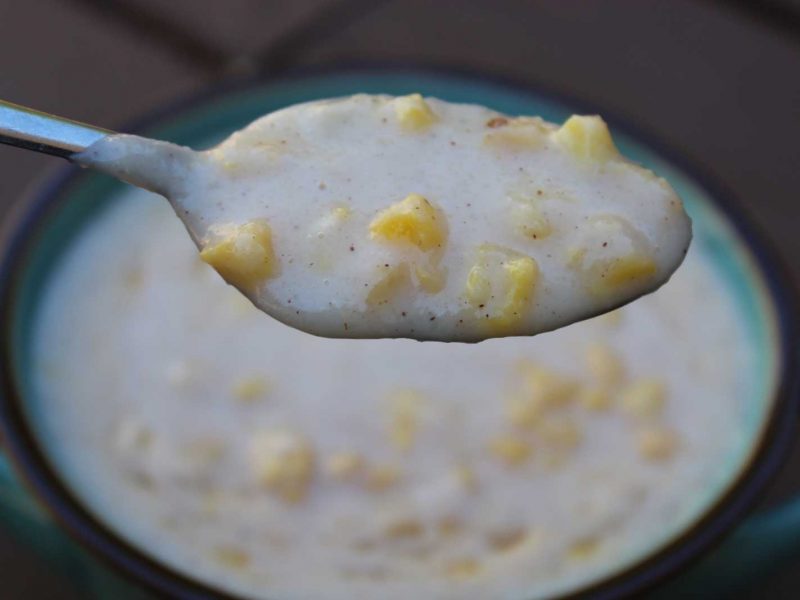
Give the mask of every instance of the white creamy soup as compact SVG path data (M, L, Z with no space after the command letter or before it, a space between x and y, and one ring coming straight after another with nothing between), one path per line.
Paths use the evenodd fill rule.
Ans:
M606 124L598 116L573 116L560 127L533 116L512 118L481 106L450 103L417 95L397 97L364 95L300 104L264 116L206 153L132 136L111 136L95 144L77 160L167 196L200 249L202 258L266 312L295 328L330 337L404 337L450 341L469 341L546 331L608 311L662 285L681 263L691 239L690 222L677 195L665 180L624 158L616 149Z
M743 390L736 376L750 368L735 313L711 267L693 250L672 280L656 293L608 315L533 338L503 338L472 345L402 340L332 340L301 333L262 314L197 256L196 249L163 199L140 190L122 194L70 249L54 277L38 321L34 358L43 420L42 440L76 494L105 522L157 559L206 583L253 598L342 599L367 598L532 598L572 589L622 567L666 541L700 514L734 472L742 441Z

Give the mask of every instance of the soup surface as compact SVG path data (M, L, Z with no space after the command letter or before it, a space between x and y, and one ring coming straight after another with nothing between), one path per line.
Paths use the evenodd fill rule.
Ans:
M167 196L201 250L201 257L266 312L298 329L330 337L400 337L460 342L546 331L605 312L659 287L681 263L691 238L690 223L679 198L665 180L624 158L616 149L605 123L598 116L573 116L560 126L532 117L513 118L480 106L450 103L417 95L396 97L363 95L301 104L266 115L205 153L133 136L111 136L92 146L79 160Z
M656 293L608 315L533 338L503 338L471 345L403 340L332 340L301 333L262 314L203 261L162 198L139 190L118 196L66 253L40 309L34 348L42 442L73 490L101 519L157 559L211 585L255 598L531 598L572 589L621 568L667 541L700 514L734 474L743 452L745 399L741 377L752 370L736 312L714 271L694 249L671 281Z

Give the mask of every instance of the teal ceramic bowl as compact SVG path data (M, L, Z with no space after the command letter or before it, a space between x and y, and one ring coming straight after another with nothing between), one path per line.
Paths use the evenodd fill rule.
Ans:
M798 412L795 299L773 255L739 212L730 194L698 173L697 169L641 132L596 107L543 90L454 71L375 67L350 67L292 74L268 81L257 81L217 91L171 108L128 130L197 147L207 146L264 113L298 102L359 92L401 94L417 91L453 101L481 103L510 114L537 114L556 122L575 112L599 112L607 116L623 153L666 177L684 199L694 223L695 244L710 259L733 299L755 360L753 372L747 374L748 409L745 418L746 438L730 465L719 465L732 473L695 520L667 544L623 572L615 572L580 592L581 597L608 598L629 596L651 587L684 567L736 526L776 468L792 437ZM66 167L24 203L6 226L0 271L0 420L9 456L47 512L40 514L4 464L0 470L6 479L0 488L0 505L11 518L6 520L25 538L50 551L51 559L63 563L83 554L63 539L51 519L81 544L125 574L129 581L164 595L183 598L216 597L221 594L151 559L146 548L134 548L92 515L71 491L67 479L52 466L55 462L37 424L38 407L30 375L32 328L48 279L66 249L120 189L121 184L101 176ZM752 520L710 559L661 592L674 597L681 584L683 592L702 591L707 598L725 570L728 585L753 574L758 567L800 552L800 506L800 502ZM120 587L98 591L102 597L121 597Z

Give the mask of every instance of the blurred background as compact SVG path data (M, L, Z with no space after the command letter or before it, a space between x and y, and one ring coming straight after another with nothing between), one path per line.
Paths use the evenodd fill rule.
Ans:
M576 97L632 121L680 151L736 191L753 218L782 253L796 280L800 273L800 238L797 206L800 179L800 0L749 2L745 0L611 0L590 2L537 0L0 0L0 98L114 129L121 128L126 121L224 80L255 76L267 77L295 67L367 60L459 66L541 85ZM0 530L0 563L4 598L78 598L69 581L49 572L45 563ZM0 146L0 215L60 161ZM800 448L796 449L760 504L762 509L800 492ZM800 587L799 567L778 573L740 598L797 598Z

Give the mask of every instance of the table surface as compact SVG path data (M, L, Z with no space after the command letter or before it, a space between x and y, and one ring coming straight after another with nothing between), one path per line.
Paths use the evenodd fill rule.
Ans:
M800 184L800 0L759 1L619 0L585 3L546 0L225 0L7 0L0 5L0 98L111 128L171 100L200 90L218 80L262 71L268 74L289 66L362 59L461 65L546 85L583 98L641 124L737 190L753 218L783 254L796 281L800 275L800 212L797 207ZM5 598L79 598L69 582L48 573L41 560L0 531L0 563ZM58 160L0 146L0 216ZM786 569L740 598L794 599L800 586L800 569ZM800 446L796 449L761 503L761 508L772 505L800 491Z

